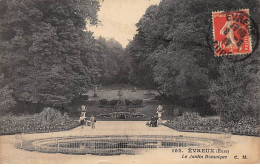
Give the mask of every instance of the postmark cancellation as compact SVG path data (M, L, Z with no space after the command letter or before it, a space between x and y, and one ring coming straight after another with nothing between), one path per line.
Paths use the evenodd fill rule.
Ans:
M251 54L252 52L252 48L250 32L250 26L249 9L240 9L242 10L224 12L226 11L224 11L212 12L212 22L214 42L214 48L215 56L234 55L242 55Z

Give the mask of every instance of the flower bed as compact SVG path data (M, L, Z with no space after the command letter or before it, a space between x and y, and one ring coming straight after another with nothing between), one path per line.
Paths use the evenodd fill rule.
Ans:
M0 119L0 135L10 134L23 133L29 133L46 132L57 131L68 130L78 126L78 122L70 119L68 116L63 116L59 111L49 108L45 108L41 113L32 115L18 116L12 116L14 115L6 116L2 116Z
M134 113L130 112L111 112L113 113L100 114L96 117L105 118L113 118L120 119L135 118L140 118L145 117L145 115L139 112L132 112Z
M143 104L143 100L141 99L130 100L126 99L126 100L115 99L108 101L110 100L104 99L100 99L99 102L99 107L105 107L110 108L108 107L124 106L132 108L137 108L145 106Z
M240 121L235 123L236 122L230 122L226 123L222 122L219 123L219 118L213 117L215 118L206 118L202 117L197 113L183 113L183 115L181 116L175 117L174 119L166 121L165 125L176 130L181 131L205 132L210 133L215 133L219 132L230 133L238 135L242 135L259 136L259 126L257 120L253 118L249 117L242 117Z

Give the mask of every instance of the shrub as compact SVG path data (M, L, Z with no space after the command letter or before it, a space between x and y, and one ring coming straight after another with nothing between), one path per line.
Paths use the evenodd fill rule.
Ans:
M125 100L118 100L117 103L117 105L124 106L125 106Z
M3 115L7 112L8 112L13 108L15 107L16 103L15 99L13 98L12 93L13 91L8 88L10 87L6 86L1 89L0 90L0 114Z
M238 122L234 121L227 122L223 121L222 120L219 124L219 119L218 117L206 118L201 117L198 113L194 112L186 112L181 116L172 118L174 119L172 120L168 120L166 124L167 125L172 128L177 130L184 131L198 131L207 132L211 131L216 132L229 132L233 134L246 135L250 135L259 136L259 125L257 119L252 117L242 117Z
M176 116L182 116L183 112L178 108L177 108L173 110L175 111L174 112L173 115Z
M141 99L137 99L139 100L134 100L133 99L132 104L136 106L141 106L143 104L143 100Z
M99 101L100 105L108 105L108 100L106 99L100 99Z
M116 106L118 104L118 100L114 99L110 101L109 100L109 105L114 106Z
M128 106L132 104L132 102L130 100L126 99L125 102L126 106Z
M117 105L121 106L125 106L132 107L130 106L139 107L143 105L143 101L142 99L132 100L132 101L128 99L125 100L115 99L109 101L106 99L102 99L100 100L99 101L100 105L105 107L108 106L115 107Z
M41 113L39 113L38 118L40 121L42 125L48 125L59 124L63 124L63 116L60 112L60 111L50 107L45 107Z
M81 95L78 99L79 101L84 102L88 100L89 98L89 96L87 95Z
M163 100L163 96L159 95L155 95L155 100L159 100L159 101Z
M77 126L78 126L78 122L71 119L67 116L63 116L58 110L48 107L45 107L42 112L38 114L30 115L17 116L11 115L5 116L0 118L0 134L12 134L24 132L24 133L28 133L56 131L65 130L73 128Z

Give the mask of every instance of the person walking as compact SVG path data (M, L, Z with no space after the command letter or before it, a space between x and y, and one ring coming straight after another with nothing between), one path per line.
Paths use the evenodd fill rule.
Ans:
M90 118L91 126L92 129L95 129L96 118L95 118L93 114L92 114Z

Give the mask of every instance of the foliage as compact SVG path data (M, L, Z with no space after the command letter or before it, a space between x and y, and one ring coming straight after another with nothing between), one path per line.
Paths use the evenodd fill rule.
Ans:
M3 82L13 90L14 97L20 101L34 103L40 103L46 106L61 106L69 103L82 92L86 92L91 85L90 72L91 67L89 65L92 55L93 38L91 33L87 31L83 31L86 24L97 24L97 12L99 9L99 2L95 0L49 0L45 1L39 0L12 0L14 1L1 0L0 31L0 64L1 70L4 74Z
M99 101L100 105L104 106L102 105L106 105L110 102L106 99L100 99Z
M22 133L26 133L45 132L54 131L67 130L75 127L78 126L78 122L73 120L66 116L60 115L62 114L58 111L52 108L47 107L49 108L44 108L42 112L38 114L28 115L19 116L13 115L2 116L0 119L0 134L7 134Z
M255 0L249 1L244 0L232 1L210 0L206 2L203 0L197 0L193 1L187 0L182 1L162 0L159 5L150 6L137 24L137 33L134 37L133 41L129 43L126 49L126 55L131 57L132 67L132 77L136 84L143 85L147 87L156 87L163 97L169 97L174 99L174 104L195 107L198 102L196 97L200 96L202 101L200 103L206 106L203 112L204 116L212 110L208 102L206 105L204 100L209 98L211 103L213 98L209 91L212 91L213 82L217 86L219 81L223 76L223 72L219 67L224 68L225 65L229 66L227 62L221 62L227 58L214 57L214 53L208 44L210 34L212 34L212 26L211 15L212 11L228 11L232 9L248 8L252 19L259 21L257 17L260 13L259 9L260 5L259 1ZM246 85L239 87L240 95L235 94L226 96L220 93L217 100L225 103L221 103L215 102L220 106L212 106L215 110L219 111L219 107L225 108L231 112L230 116L234 114L238 109L238 102L241 108L245 115L251 112L260 110L256 106L256 94L246 89ZM240 81L237 79L232 82L233 86L242 84L249 77L254 77L258 69L255 72L249 71L245 65L238 71L243 74ZM229 77L234 76L233 68L226 67L226 72L230 73ZM243 97L240 102L235 96ZM256 51L252 57L256 57L257 53ZM252 81L246 81L248 85ZM230 66L234 63L229 62ZM183 104L178 102L186 102ZM229 90L232 86L227 88Z
M221 65L219 69L220 73L220 77L216 81L212 82L210 90L210 96L209 101L212 105L215 110L221 115L223 121L229 122L232 121L238 122L241 118L241 117L246 116L257 117L259 113L259 103L258 98L260 73L259 69L258 64L255 60L248 60L244 62L232 63L228 61L224 61Z
M212 75L211 74L216 72L216 67L217 63L207 45L205 38L208 28L203 21L205 21L204 14L202 17L201 13L191 13L193 3L186 1L178 2L174 1L164 0L157 6L153 6L149 7L144 15L137 24L138 32L128 47L128 53L133 59L133 65L134 77L136 78L137 82L150 84L151 86L156 86L159 91L163 94L169 96L169 95L180 96L179 98L189 98L199 93L200 90L205 89L206 90ZM200 1L195 1L194 4L199 5ZM210 16L207 11L202 11L207 13L206 17Z
M46 109L45 107L41 113L39 113L38 117L40 118L38 118L41 124L44 125L48 125L53 123L54 122L60 122L62 123L63 116L62 115L58 110L48 107L46 107Z
M16 104L16 102L12 95L13 91L8 88L8 86L6 86L1 89L0 90L0 111L1 115L2 115L7 112L14 108Z
M216 133L229 133L243 135L248 135L259 136L260 134L258 123L256 118L249 117L247 116L243 116L239 122L232 122L234 121L226 122L219 122L219 118L215 117L207 118L202 117L197 113L191 113L187 112L180 116L174 117L173 119L166 122L166 126L168 126L176 130L183 131L187 131L204 132L209 133L207 132Z
M106 99L100 99L99 101L100 107L112 107L119 106L134 107L142 107L143 105L143 100L141 99L130 100L128 99L123 100L117 99L108 100Z
M94 72L95 81L93 82L100 83L105 85L112 84L121 84L128 83L129 79L128 78L129 64L126 58L123 54L124 51L120 43L119 43L113 39L106 39L102 37L99 37L96 41L96 68Z

